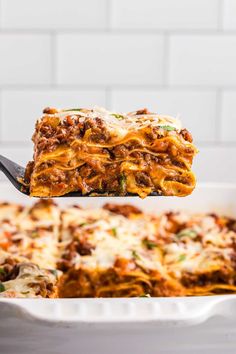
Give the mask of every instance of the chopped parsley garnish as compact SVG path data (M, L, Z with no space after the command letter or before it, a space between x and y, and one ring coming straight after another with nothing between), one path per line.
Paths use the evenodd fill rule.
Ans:
M51 274L53 274L56 278L58 275L58 271L55 269L51 269L49 270Z
M0 282L0 292L2 292L6 290L2 282Z
M150 294L143 294L138 297L149 298L151 297Z
M82 222L84 223L81 223L77 226L81 226L80 227L88 225L88 223L86 222Z
M33 238L39 237L38 236L38 232L37 231L32 231L31 236Z
M179 257L178 261L181 262L185 260L186 259L186 255L185 254L181 254Z
M123 173L122 175L121 173L119 181L121 192L125 192L126 182L126 177Z
M194 238L197 236L197 232L195 230L191 229L185 229L183 230L182 230L178 233L175 235L179 238L185 237Z
M144 245L150 250L157 247L157 244L154 242L150 240L146 239L144 239L143 242Z
M133 258L138 259L140 259L140 257L136 251L134 250L133 249L132 254Z
M171 131L175 130L175 127L167 125L163 125L162 127L161 125L161 128L167 131Z
M111 231L113 236L116 237L117 237L117 229L116 228L112 228Z
M119 120L125 119L124 118L124 116L119 114L113 113L111 115L118 119Z
M0 268L0 274L5 274L5 270L2 268Z
M70 109L63 110L66 112L69 111L80 111L83 109L79 108L72 108Z

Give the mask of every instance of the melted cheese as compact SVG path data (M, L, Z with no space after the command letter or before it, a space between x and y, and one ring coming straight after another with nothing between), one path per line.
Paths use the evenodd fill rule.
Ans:
M150 222L150 218L148 216L135 219L128 219L121 215L117 215L101 209L83 210L70 208L63 215L63 221L66 232L63 232L63 241L70 242L73 237L76 238L76 233L80 237L81 234L87 234L87 240L94 248L91 255L81 257L78 253L73 263L78 266L85 266L91 268L106 268L113 267L117 258L124 258L128 260L134 260L137 264L146 269L158 270L164 272L161 266L161 254L158 248L155 247L153 250L148 250L145 246L143 240L147 239L155 242L156 236L156 225ZM72 228L77 226L72 236L68 231L69 224Z
M88 118L93 119L100 117L107 125L114 134L120 137L124 137L128 132L136 129L140 129L149 126L153 126L160 127L168 125L179 131L181 130L181 123L179 119L170 116L153 113L143 114L137 114L136 112L124 113L119 113L111 112L103 108L95 106L93 109L80 109L78 113L78 111L68 110L58 110L58 112L53 114L54 117L58 117L60 120L64 120L65 117L69 115L73 119L77 118L79 114L81 122ZM46 116L50 116L50 114L45 114L39 121Z
M31 261L43 268L55 268L58 257L58 241L59 235L60 209L53 205L47 206L37 206L32 208L28 207L22 208L21 212L15 213L16 208L14 205L9 211L10 206L6 206L8 211L9 209L8 219L6 218L6 207L1 205L0 206L0 220L7 220L2 222L0 226L0 248L15 255L20 255L26 257Z
M164 263L168 271L179 278L181 278L183 272L187 272L195 274L209 272L219 269L227 264L230 266L231 259L234 253L234 249L232 247L232 242L236 241L236 233L225 227L220 227L216 222L214 217L207 215L191 215L184 213L177 213L173 218L181 224L182 223L186 225L186 229L182 230L182 237L177 237L173 240L174 242L164 245L163 247L165 255L164 259ZM198 242L196 239L198 237Z

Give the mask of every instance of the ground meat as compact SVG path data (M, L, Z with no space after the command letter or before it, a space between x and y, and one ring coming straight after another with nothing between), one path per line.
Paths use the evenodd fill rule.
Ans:
M43 183L48 182L52 184L55 184L63 182L63 183L67 181L67 171L62 170L54 168L53 171L53 173L47 174L42 174L37 178L39 182Z
M236 232L236 220L234 219L229 219L227 223L227 228L228 226L229 230Z
M46 114L54 114L58 112L59 111L55 108L49 107L47 107L43 109L43 113Z
M195 274L187 273L183 274L181 281L183 285L190 288L197 285L198 286L204 286L210 284L215 284L219 283L228 284L232 284L232 275L229 271L229 269L223 267L219 270L207 273L199 274Z
M86 120L84 124L84 132L85 134L86 130L91 129L91 133L90 137L91 141L98 142L106 142L109 140L110 136L110 134L104 122L101 118L97 118L93 119L86 119Z
M104 165L102 161L98 159L92 159L91 157L90 161L88 161L87 165L91 166L92 171L95 172L100 172L105 173L105 169Z
M32 161L28 162L28 163L25 170L24 180L27 184L30 183L31 176L33 172L34 166L34 161Z
M73 126L74 124L74 122L70 115L68 115L65 119L65 124L70 125L68 126Z
M120 185L119 181L116 176L112 176L108 179L110 180L104 180L104 190L108 190L114 192L119 191L120 189Z
M125 145L121 144L123 145L118 145L113 148L112 151L113 155L117 158L122 158L126 157L129 153L129 150Z
M91 255L92 253L92 251L95 247L89 243L86 239L80 239L71 242L68 247L68 251L69 251L67 256L63 257L69 260L73 259L74 255L75 257L77 252L79 254L82 256Z
M193 140L191 133L186 129L182 129L180 132L180 133L186 141L190 142L191 144Z
M92 251L95 247L88 242L89 241L83 240L85 241L80 240L77 245L76 248L76 249L79 254L83 256L87 255L91 255L92 253Z
M140 185L146 186L149 187L153 185L153 184L150 177L144 172L137 172L135 176L136 182Z
M51 118L51 120L46 120L41 124L37 124L35 133L33 139L37 147L38 152L42 151L47 151L49 152L54 150L58 145L63 144L67 145L77 137L81 135L80 128L77 124L77 120L72 119L72 117L68 115L63 121L59 121L55 119Z
M153 130L155 129L149 129L149 131L145 133L146 138L151 141L155 140L156 138L157 140L158 134Z
M60 143L60 141L59 140L55 138L51 138L47 139L46 137L41 137L38 142L37 144L37 148L38 152L45 151L50 152L54 150Z
M12 280L16 278L18 276L19 272L19 265L17 265L16 261L12 260L14 259L8 258L10 259L6 259L5 263L2 265L0 265L1 272L0 273L0 282Z
M92 167L86 164L84 165L83 166L79 168L79 175L83 178L89 177L91 175L92 171Z
M147 108L142 108L144 109L141 109L137 111L136 112L137 115L142 115L149 114L150 113Z
M123 216L127 217L131 214L142 214L142 211L136 207L131 205L125 205L127 204L121 205L109 203L107 203L102 207L105 209L117 214L123 215Z
M185 168L186 167L184 163L180 161L174 160L170 161L172 162L172 164L176 166L181 168Z
M130 156L136 159L142 159L144 154L142 152L138 151L135 151L131 153Z

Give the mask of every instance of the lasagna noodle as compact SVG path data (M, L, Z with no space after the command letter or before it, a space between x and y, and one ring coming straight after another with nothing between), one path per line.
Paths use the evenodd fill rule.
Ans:
M116 195L137 194L142 198L152 193L167 195L185 196L191 193L195 186L195 177L191 169L192 161L197 149L192 143L192 137L186 130L182 130L179 121L173 118L157 115L144 110L122 115L96 108L94 109L62 110L46 109L44 115L36 124L36 129L33 139L35 146L34 161L29 163L26 171L25 182L30 187L30 195L44 197L59 196L73 191L77 191L83 194L107 194Z
M154 297L167 296L176 296L185 295L184 288L179 283L172 279L167 277L165 278L160 276L159 272L152 272L148 273L141 269L139 270L123 272L120 268L112 268L105 270L98 269L94 270L90 270L85 268L75 268L77 267L71 269L61 277L59 288L59 297L73 298L82 297L141 297L146 295Z

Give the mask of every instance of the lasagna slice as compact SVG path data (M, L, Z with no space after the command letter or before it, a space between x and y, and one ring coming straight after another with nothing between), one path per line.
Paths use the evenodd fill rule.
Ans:
M171 196L185 196L191 193L196 185L195 177L191 169L193 158L197 150L193 144L191 135L186 129L182 129L179 120L171 117L152 113L145 109L130 113L122 114L107 111L101 108L60 110L52 108L46 108L41 119L37 120L35 132L33 136L34 148L34 160L28 163L26 170L24 183L29 187L30 195L37 197L44 197L61 196L75 191L84 195L138 195L142 198L152 194Z
M62 212L61 259L58 264L59 269L64 272L59 285L59 297L113 297L154 296L176 296L185 294L182 286L168 275L162 264L163 254L157 243L157 237L158 231L153 218L130 206L117 206L107 205L105 209L99 209L87 210L76 207L69 208Z
M231 293L236 293L236 221L228 218L219 216L215 214L195 215L191 215L184 213L177 212L164 214L161 218L159 232L159 242L163 251L163 265L170 276L174 277L178 281L184 286L186 295L205 295Z
M57 271L55 270L50 270L42 269L36 264L30 262L26 259L22 257L17 257L10 254L1 250L0 251L0 298L41 298L39 297L48 298L52 298L57 297L57 287L56 285L58 280Z
M1 222L0 231L0 249L7 251L14 255L26 257L32 262L44 268L55 268L58 256L58 240L59 234L60 212L59 208L50 200L41 200L33 205L32 207L23 207L16 205L12 205L5 203L0 204L0 218Z

